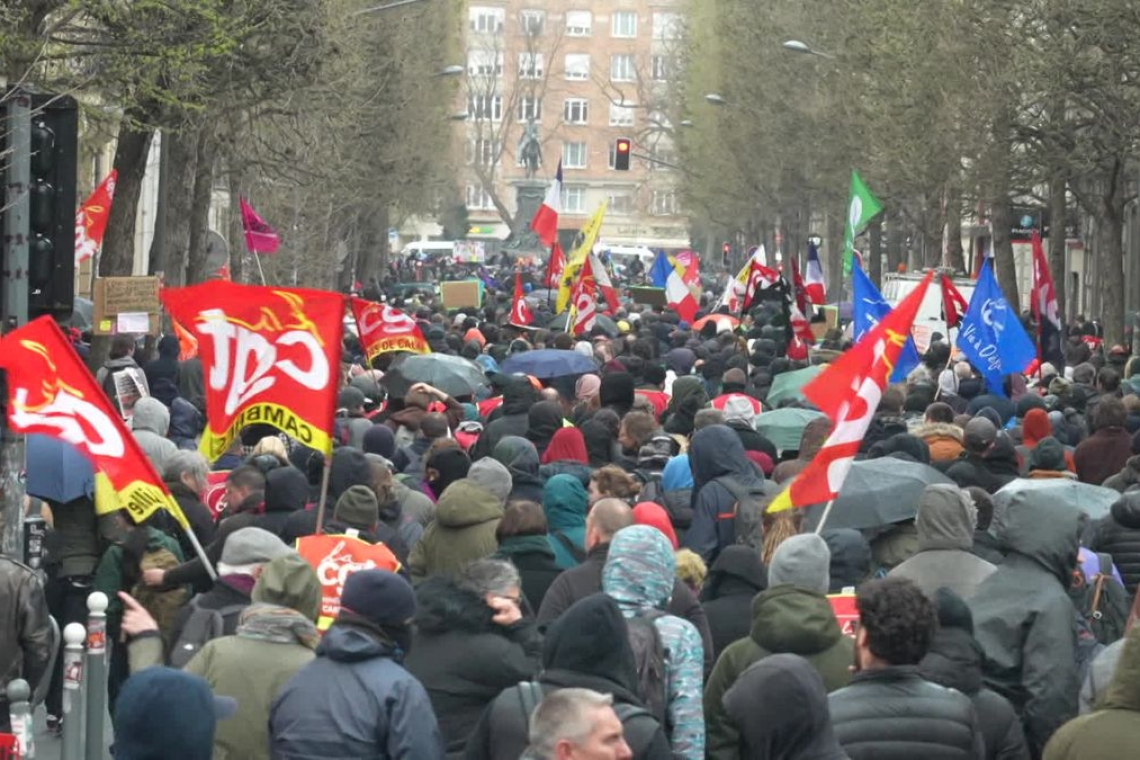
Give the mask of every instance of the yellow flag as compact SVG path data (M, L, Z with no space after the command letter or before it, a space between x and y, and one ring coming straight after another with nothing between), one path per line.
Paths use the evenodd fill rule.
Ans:
M601 204L587 223L580 232L582 238L580 243L571 253L561 279L556 305L556 313L561 313L568 307L572 287L588 255L592 250L598 238L608 204L608 199Z

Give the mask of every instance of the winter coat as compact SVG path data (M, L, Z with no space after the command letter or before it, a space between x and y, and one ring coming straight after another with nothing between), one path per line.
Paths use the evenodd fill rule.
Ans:
M491 555L497 550L496 529L503 516L503 506L493 494L468 479L461 479L448 487L441 496L437 505L436 520L426 529L422 538L412 550L408 563L409 571L414 581L434 575L455 575L468 563Z
M754 760L850 760L838 743L831 726L827 692L818 674L806 660L795 655L779 654L767 658L746 670L724 696L724 707L730 721L741 730L741 756Z
M763 474L747 458L739 438L733 430L723 425L712 425L695 433L689 452L689 460L694 474L693 520L681 545L696 552L708 564L714 562L719 551L736 542L734 519L721 519L721 515L731 515L738 499L718 478L732 478L742 487L762 487L764 482Z
M429 697L420 682L402 667L403 653L376 627L355 619L351 623L341 618L323 637L315 659L296 673L279 692L270 709L269 722L271 757L275 760L338 760L357 757L378 760L443 760L444 744Z
M512 487L507 501L524 500L542 503L544 483L539 473L540 463L537 450L531 442L519 436L507 436L499 440L492 451L492 457L506 467L510 471Z
M558 475L547 482L543 490L542 502L548 526L549 534L546 539L554 555L555 563L559 569L569 569L580 563L563 542L567 540L584 555L585 551L585 528L586 514L589 504L589 497L585 487L573 475Z
M48 575L55 578L61 578L92 575L102 555L101 524L105 525L114 518L107 516L100 518L95 513L93 500L85 495L65 503L52 502L53 529L48 533L45 543L46 556L45 563L49 565Z
M1096 485L1100 485L1110 478L1119 474L1131 456L1131 436L1124 428L1116 427L1099 429L1078 445L1074 453L1074 460L1078 477L1081 482Z
M405 660L406 669L422 683L427 692L444 738L449 757L460 757L484 710L503 690L536 675L542 641L533 622L525 620L509 628L492 623L493 611L475 592L462 588L449 578L440 577L427 580L417 588L416 632L413 644Z
M713 639L714 657L718 658L726 646L749 635L752 599L767 587L767 574L756 549L748 546L734 545L724 549L711 567L701 592L702 605L708 618L709 626Z
M971 598L982 581L996 570L995 566L970 553L976 519L976 511L967 494L956 486L935 484L927 487L921 498L916 523L919 544L918 553L893 568L888 574L911 580L931 598L940 587L947 587L964 600Z
M945 423L926 423L917 429L914 434L926 443L929 449L931 462L948 462L958 459L964 450L963 443L963 430L956 425Z
M205 387L203 366L200 358L194 357L179 363L179 378L178 395L188 401L204 415L206 406L205 397Z
M53 642L53 635L43 586L34 570L6 556L0 556L0 597L3 601L4 614L0 620L0 675L4 684L10 684L14 679L23 678L35 690L47 668ZM9 724L9 705L6 690L0 690L0 727L7 732Z
M180 481L168 481L166 485L190 524L191 529L202 547L208 546L215 539L216 529L212 514L207 506L203 504L199 496ZM160 526L169 534L174 536L178 541L184 557L194 556L195 551L191 542L179 524L170 516L171 530L166 530L166 526Z
M179 449L188 450L196 450L200 436L204 428L205 420L202 413L188 401L180 397L175 397L170 404L170 423L168 431L168 436Z
M1140 581L1140 492L1129 492L1122 495L1112 506L1109 514L1095 523L1083 543L1091 551L1108 553L1121 576L1130 599L1135 597Z
M334 505L341 495L354 485L361 485L371 487L372 479L368 460L362 451L348 447L339 447L333 451L330 471L327 507L324 520L332 519ZM299 538L317 533L318 509L314 508L297 510L286 516L283 527L279 535L288 544L293 544Z
M548 589L562 570L555 561L555 554L547 540L548 536L538 535L505 537L500 543L494 557L511 561L519 571L524 595L531 609L538 610Z
M676 580L676 560L669 541L656 529L648 526L633 525L618 532L613 539L602 575L602 590L616 601L624 617L629 619L643 615L652 610L665 610ZM690 622L667 613L652 620L665 654L666 713L672 748L677 757L689 760L703 760L705 753L705 726L701 704L704 656L701 635Z
M601 590L603 569L607 561L610 543L601 543L588 550L585 561L576 567L561 572L550 586L539 608L537 620L540 626L547 626L558 618L576 602ZM713 663L713 645L707 617L702 606L689 588L680 579L675 579L666 609L670 614L686 620L692 624L701 635L705 660L705 672L710 671Z
M140 399L135 403L131 425L131 429L140 447L154 465L157 472L162 473L167 459L178 451L176 444L166 438L170 422L170 410L155 398L145 397Z
M575 604L548 632L543 643L541 667L537 680L544 694L563 688L586 688L612 695L615 703L641 707L633 652L629 641L627 625L615 602L605 594L596 593ZM483 714L466 748L466 760L517 760L528 744L528 716L523 713L520 692L518 686L508 688L495 699ZM640 740L627 731L625 737L637 760L672 760L673 756L663 728L659 727L655 733Z
M871 670L863 670L853 677L851 684L829 695L832 726L836 737L852 760L911 760L936 757L942 760L975 760L984 757L983 739L971 700L962 693L924 680L913 666L894 666Z
M1134 627L1126 638L1116 670L1100 708L1090 714L1079 717L1060 728L1045 747L1044 760L1115 760L1132 756L1140 744L1140 682L1140 627Z
M1053 732L1077 713L1078 679L1076 661L1076 625L1074 608L1068 594L1078 555L1079 512L1072 506L1037 497L1038 492L1024 492L1013 495L1008 506L996 515L997 537L1008 550L1004 561L979 587L969 603L973 615L975 636L987 655L984 666L985 684L1009 700L1021 717L1032 754L1037 757Z
M508 436L524 437L529 427L528 414L530 407L538 401L537 393L526 378L518 378L508 383L503 392L503 403L499 408L500 416L487 424L471 451L473 461L490 455L499 441Z
M143 370L151 395L165 405L169 407L173 399L179 395L179 380L180 370L178 358L181 350L177 335L165 335L158 342L158 357L145 365Z
M1140 456L1132 456L1127 460L1125 464L1119 472L1105 480L1102 485L1105 487L1114 489L1122 493L1140 485Z
M961 488L976 486L981 488L991 495L1017 477L1016 462L1013 474L998 471L988 458L965 452L945 469L945 474Z
M1110 644L1102 649L1089 666L1081 688L1079 699L1079 714L1084 715L1099 707L1105 695L1114 675L1124 647L1128 637L1124 637Z
M982 685L982 663L985 655L970 633L964 629L943 627L936 632L926 655L919 666L919 674L928 681L959 691L969 697L973 703L986 751L985 760L1029 760L1029 752L1020 720L1008 700Z
M708 739L708 758L717 760L744 759L740 752L740 733L725 711L723 697L749 666L773 654L788 653L804 657L820 674L829 692L848 684L851 679L850 667L854 657L853 640L843 635L830 603L824 595L786 584L767 589L752 601L751 629L748 636L729 645L718 658L704 691L704 705Z
M104 553L95 571L92 590L101 591L107 595L109 604L106 611L108 640L118 639L122 612L122 603L118 596L119 591L129 591L142 573L137 565L129 567L124 564L135 561L127 553L120 542L110 546ZM164 549L169 550L180 563L185 559L176 540L164 533L152 527L134 528L146 532L145 550L149 552Z
M872 553L870 544L860 531L852 529L836 529L824 531L822 535L830 549L829 581L829 593L838 593L848 588L854 588L858 586L871 575Z
M735 420L726 423L739 437L743 446L746 451L755 451L765 453L775 462L778 458L778 451L774 444L747 422L739 420Z

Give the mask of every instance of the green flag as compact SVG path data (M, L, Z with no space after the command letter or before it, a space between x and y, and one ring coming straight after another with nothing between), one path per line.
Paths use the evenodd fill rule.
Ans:
M855 238L875 216L883 210L883 205L873 194L856 171L852 172L850 198L846 223L844 242L843 270L846 275L851 272L854 253L854 242Z

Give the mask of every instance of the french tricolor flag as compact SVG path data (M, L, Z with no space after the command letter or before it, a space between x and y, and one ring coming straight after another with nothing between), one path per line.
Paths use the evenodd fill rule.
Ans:
M545 245L552 246L557 239L559 216L561 208L561 193L563 177L562 172L562 165L560 161L553 181L542 204L538 209L531 222L531 228Z
M809 300L815 305L820 306L826 304L825 287L825 282L818 249L815 243L809 243L807 260L805 270L805 290Z

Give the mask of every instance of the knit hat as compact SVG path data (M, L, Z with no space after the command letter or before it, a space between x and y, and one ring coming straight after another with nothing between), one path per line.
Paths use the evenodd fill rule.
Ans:
M149 667L135 674L126 681L116 702L114 715L115 757L119 760L208 760L212 757L217 720L232 716L238 705L232 697L215 697L206 681L199 676L168 667Z
M370 530L374 528L379 519L379 509L377 497L373 491L366 486L354 485L342 494L336 503L334 511L334 519L352 528L360 530Z
M966 425L964 429L964 443L967 450L978 452L983 451L995 441L997 433L997 428L988 418L978 416L972 419Z
M485 457L472 464L467 474L467 479L475 483L491 493L504 505L513 487L513 483L511 474L507 467L492 457Z
M813 533L793 536L780 543L772 557L768 572L769 588L779 585L787 584L822 594L828 593L830 582L829 572L830 558L830 550L822 537Z
M394 573L380 569L361 570L350 575L344 585L341 597L341 609L362 617L378 625L393 624L400 625L405 624L415 616L416 606L415 595L411 586L405 579Z
M234 532L226 537L220 561L229 566L243 566L267 563L278 557L294 552L278 536L266 530L255 527L247 527Z
M1064 447L1053 437L1046 437L1037 444L1030 457L1029 470L1065 471L1067 467Z
M393 432L388 426L382 425L375 425L366 431L363 437L362 448L365 453L377 454L389 460L393 457L395 450L395 441Z
M1029 411L1035 408L1044 409L1045 407L1044 401L1038 396L1032 393L1025 393L1016 403L1016 416L1023 419Z

